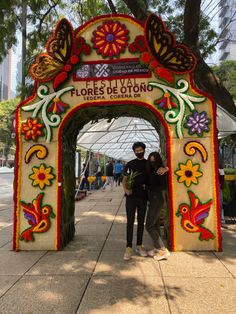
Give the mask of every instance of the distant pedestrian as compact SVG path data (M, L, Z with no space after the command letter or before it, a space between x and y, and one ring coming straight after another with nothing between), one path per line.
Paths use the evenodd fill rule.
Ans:
M97 168L95 173L96 179L95 183L96 189L99 189L102 185L102 178L101 180L102 174L102 170L100 165L98 163Z
M84 162L83 165L82 171L81 173L83 177L82 180L80 187L80 190L84 190L84 189L86 185L86 187L89 191L89 181L88 183L89 170L88 163L86 168L86 164Z
M121 161L117 160L119 161L115 162L114 167L114 179L117 187L118 184L120 187L121 177L124 167L122 163L121 162Z
M224 224L225 224L224 210L223 205L223 196L224 180L224 164L222 159L220 159L219 162L219 177L220 193L220 205L221 219L221 223Z
M111 190L113 190L114 180L114 174L113 163L112 159L110 159L106 166L106 180L102 188L104 191L106 187L106 186L110 185Z

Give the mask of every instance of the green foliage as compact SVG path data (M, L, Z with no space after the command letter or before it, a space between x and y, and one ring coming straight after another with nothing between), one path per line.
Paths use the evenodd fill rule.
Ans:
M12 11L12 7L15 7L17 1L1 1L0 4L0 63L5 55L6 56L8 49L12 47L17 42L16 35L16 30L18 29L18 25L17 16Z
M132 190L133 186L135 182L135 178L139 175L140 175L140 173L135 171L134 173L131 169L131 171L124 174L127 179L126 180L126 188L130 190Z
M5 150L4 151L4 156L5 154L6 158L10 151L10 149L14 147L14 144L15 140L11 135L13 131L12 126L12 122L14 118L14 112L16 107L19 102L19 98L17 98L6 101L0 102L0 148Z
M214 71L223 83L226 88L230 93L235 100L236 98L236 61L224 61L218 66L212 67L213 71Z
M223 200L227 203L231 200L231 196L229 184L226 182L224 182L223 191Z
M234 168L224 168L224 173L227 174L236 174L236 169Z
M44 50L45 45L50 33L52 32L59 15L55 9L63 9L64 5L61 0L31 0L19 2L19 1L14 0L12 1L1 1L0 6L0 63L10 47L17 43L17 36L20 36L17 32L22 32L23 27L22 20L22 3L27 1L26 23L27 23L26 46L26 57L23 61L25 67L23 75L27 77L30 65L32 64L35 58L34 58L40 51ZM18 92L26 91L26 95L29 95L32 91L32 81L28 75L26 86L19 87Z

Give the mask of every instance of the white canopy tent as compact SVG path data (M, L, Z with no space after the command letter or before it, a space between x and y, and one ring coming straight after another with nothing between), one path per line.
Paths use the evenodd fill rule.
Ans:
M160 144L159 136L156 130L148 121L138 118L123 117L116 119L109 121L103 119L94 124L89 123L85 125L78 135L77 144L82 147L95 152L99 152L116 159L128 160L133 158L132 144L137 141L145 142L146 146L146 152L149 153L153 151L159 150Z
M147 121L143 119L135 117L121 117L110 121L102 119L95 123L91 122L85 125L79 133L77 140L77 145L88 150L101 153L116 159L129 160L133 158L132 144L137 141L141 141L145 143L147 148L146 149L147 154L153 151L158 151L160 148L160 140L159 135L154 127ZM220 106L217 106L217 127L219 132L218 134L219 138L222 138L232 134L236 133L236 118L230 114Z
M236 117L235 117L229 113L224 109L220 106L218 104L217 109L217 120L218 136L219 138L223 138L228 136L232 134L236 134Z

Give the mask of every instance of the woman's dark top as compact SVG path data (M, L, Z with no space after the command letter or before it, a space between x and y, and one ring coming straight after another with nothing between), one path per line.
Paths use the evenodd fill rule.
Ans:
M113 165L114 164L110 163L106 166L106 174L108 177L112 177L113 175Z
M148 174L148 189L153 192L158 192L164 189L166 189L165 188L167 184L167 173L166 173L162 175L159 175L155 172L157 171L152 171L152 172Z

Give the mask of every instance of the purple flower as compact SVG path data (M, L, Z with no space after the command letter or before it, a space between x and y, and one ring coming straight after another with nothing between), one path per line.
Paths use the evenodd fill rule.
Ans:
M192 136L195 132L198 136L202 136L203 134L203 132L209 132L209 128L208 124L211 122L210 118L207 117L207 113L204 111L200 113L196 111L194 111L192 115L187 116L187 121L185 125L186 128L188 128L190 136L191 134Z

